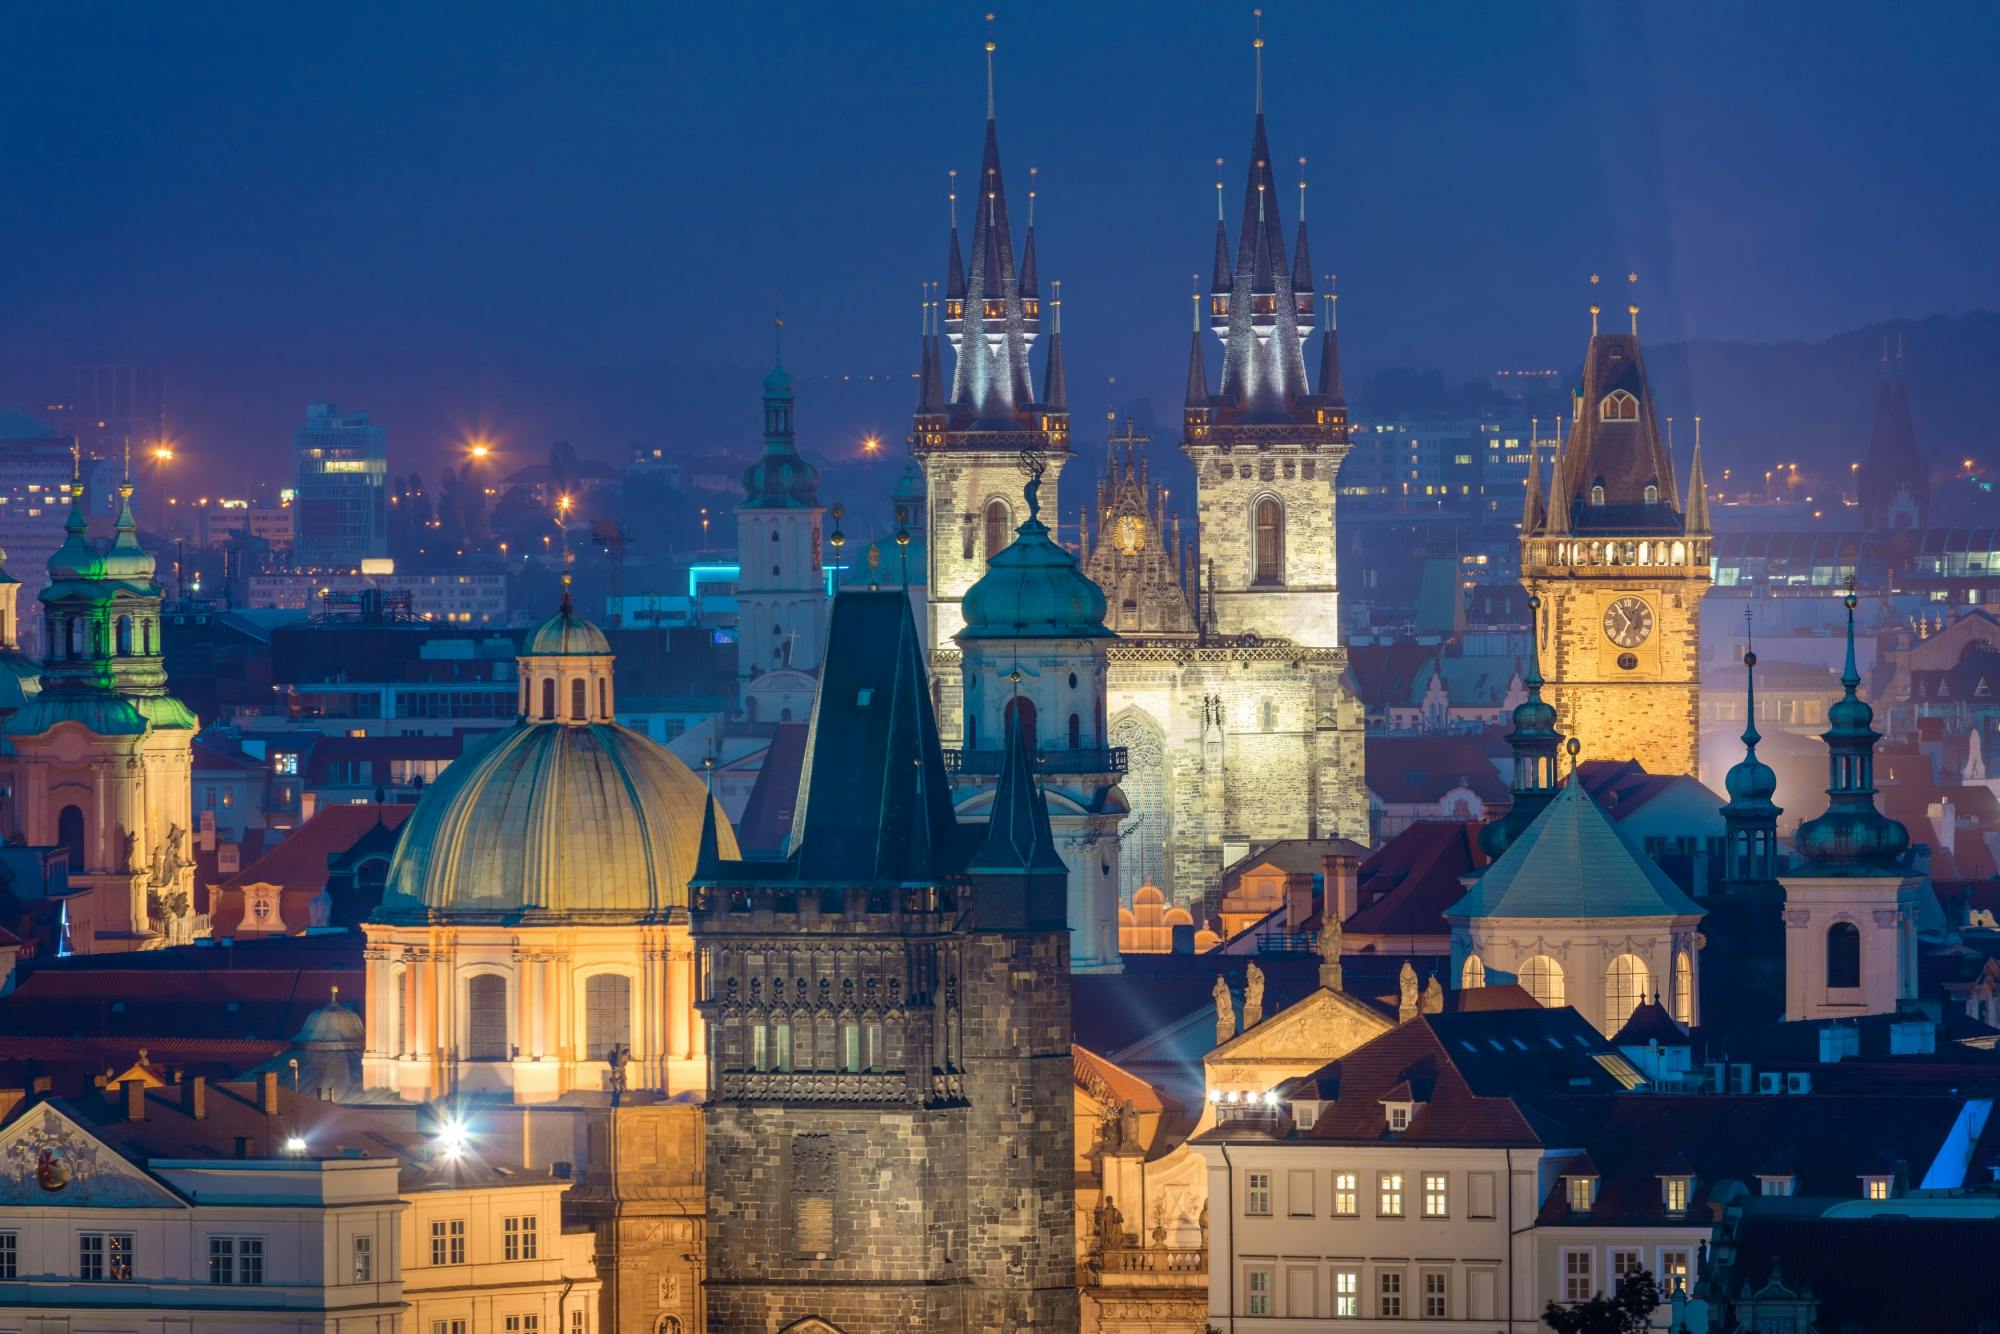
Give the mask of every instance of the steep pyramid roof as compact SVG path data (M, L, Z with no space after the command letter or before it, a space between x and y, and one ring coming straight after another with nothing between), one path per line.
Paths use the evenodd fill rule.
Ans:
M1447 918L1572 918L1700 916L1703 910L1678 889L1659 867L1619 829L1573 777L1541 814L1469 888L1466 895L1446 911Z

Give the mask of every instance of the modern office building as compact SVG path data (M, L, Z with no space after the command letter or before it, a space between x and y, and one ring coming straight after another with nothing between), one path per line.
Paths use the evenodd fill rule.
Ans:
M305 423L292 434L298 461L294 551L295 564L304 569L354 570L365 560L388 556L385 431L369 423L366 413L340 413L332 403L309 403Z

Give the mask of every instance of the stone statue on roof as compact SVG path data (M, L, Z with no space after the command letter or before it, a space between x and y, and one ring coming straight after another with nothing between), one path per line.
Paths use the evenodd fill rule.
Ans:
M1323 909L1319 940L1320 968L1320 986L1330 990L1339 991L1344 989L1341 964L1342 928L1337 908L1333 906L1330 893L1327 904Z
M1228 983L1223 977L1218 976L1211 991L1216 1009L1216 1038L1218 1044L1228 1041L1236 1032L1236 1020L1233 999Z
M1246 979L1246 994L1243 1019L1245 1031L1257 1025L1263 1017L1263 1003L1265 984L1263 972L1255 962L1248 964Z

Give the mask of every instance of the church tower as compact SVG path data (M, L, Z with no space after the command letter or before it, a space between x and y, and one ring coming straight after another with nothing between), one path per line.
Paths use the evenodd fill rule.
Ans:
M1543 700L1541 692L1544 684L1534 633L1542 616L1539 600L1531 598L1531 634L1527 668L1522 678L1528 697L1512 711L1513 728L1506 738L1513 756L1512 804L1507 812L1481 829L1478 842L1490 860L1497 860L1553 799L1559 790L1558 756L1563 744L1555 709Z
M1224 351L1219 393L1209 389L1198 317L1190 357L1182 447L1195 467L1202 567L1200 573L1203 631L1226 637L1250 636L1327 649L1339 643L1335 530L1336 477L1349 442L1330 298L1318 393L1308 385L1304 347L1316 324L1315 297L1304 213L1303 162L1296 244L1287 251L1263 109L1261 36L1256 39L1256 104L1236 250L1232 261L1218 179L1215 257L1208 320Z
M764 454L743 473L745 500L736 508L740 573L737 587L739 693L750 721L776 721L758 717L756 681L773 671L816 673L822 652L827 602L822 543L824 511L817 497L817 470L797 453L795 437L793 385L779 355L763 386Z
M1746 650L1743 659L1746 671L1746 726L1741 738L1745 748L1745 757L1729 770L1724 780L1728 799L1721 809L1726 833L1723 874L1725 891L1732 893L1753 893L1760 887L1775 885L1781 864L1777 838L1777 820L1782 811L1773 801L1777 783L1776 773L1755 753L1761 737L1757 730L1754 686L1755 652Z
M1062 366L1059 290L1051 303L1051 331L1040 393L1035 389L1029 355L1043 328L1031 186L1028 195L1028 223L1017 260L998 145L993 96L993 42L987 42L987 113L981 170L970 192L973 217L969 267L960 248L956 175L952 195L953 216L940 333L935 324L925 341L919 372L920 396L910 443L925 474L929 505L926 636L932 658L950 654L962 620L958 602L984 571L987 560L1010 544L1017 523L1024 452L1040 455L1052 496L1069 451L1069 422ZM940 722L950 731L957 720L955 673L944 670ZM951 344L955 365L948 379L944 373L939 337Z
M12 773L11 836L31 844L60 845L70 850L70 885L91 890L70 923L79 950L146 948L188 942L203 928L193 909L194 869L190 840L192 738L198 725L193 713L167 693L160 637L161 589L155 581L155 558L139 545L129 479L121 487L113 544L101 552L89 539L80 486L74 496L63 543L48 562L49 583L42 592L45 656L38 690L4 725L12 754L0 760Z
M710 1071L704 1117L709 1328L734 1330L961 1331L1076 1328L1074 1108L1066 880L1018 710L1006 734L989 823L957 821L929 694L925 648L901 591L846 591L834 600L823 685L817 697L787 855L777 860L733 860L705 832L691 889Z
M1630 332L1600 332L1597 306L1569 437L1556 455L1545 504L1539 502L1540 478L1531 475L1529 505L1522 532L1522 583L1546 610L1536 630L1556 707L1590 758L1636 759L1652 774L1675 775L1696 773L1699 681L1699 606L1710 584L1707 510L1698 434L1685 509L1678 494L1671 457L1663 444L1641 356L1634 304Z

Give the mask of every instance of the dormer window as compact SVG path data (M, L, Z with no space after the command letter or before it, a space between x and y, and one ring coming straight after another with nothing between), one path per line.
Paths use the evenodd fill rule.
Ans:
M1568 1206L1572 1212L1588 1214L1593 1207L1598 1181L1596 1176L1581 1175L1565 1177Z
M1638 400L1626 390L1619 389L1604 397L1600 403L1600 420L1605 422L1628 421L1636 421L1638 416Z
M1893 1179L1890 1175L1866 1175L1861 1178L1863 1198L1872 1201L1885 1201L1891 1199Z
M1292 1101L1290 1107L1295 1127L1301 1131L1310 1131L1316 1124L1322 1105L1319 1100L1304 1099Z
M1660 495L1658 485L1650 483L1644 488L1643 495L1644 503L1649 506L1658 504Z
M1794 1176L1787 1174L1768 1174L1758 1176L1761 1195L1767 1197L1788 1197L1794 1195L1796 1180Z
M1669 1215L1677 1216L1686 1215L1690 1198L1692 1178L1686 1175L1661 1175L1663 1206Z
M1410 1105L1405 1103L1387 1105L1387 1120L1388 1128L1394 1132L1400 1132L1407 1129L1410 1121Z
M1589 496L1589 503L1594 507L1600 507L1604 505L1606 496L1605 487L1599 483L1591 486Z

